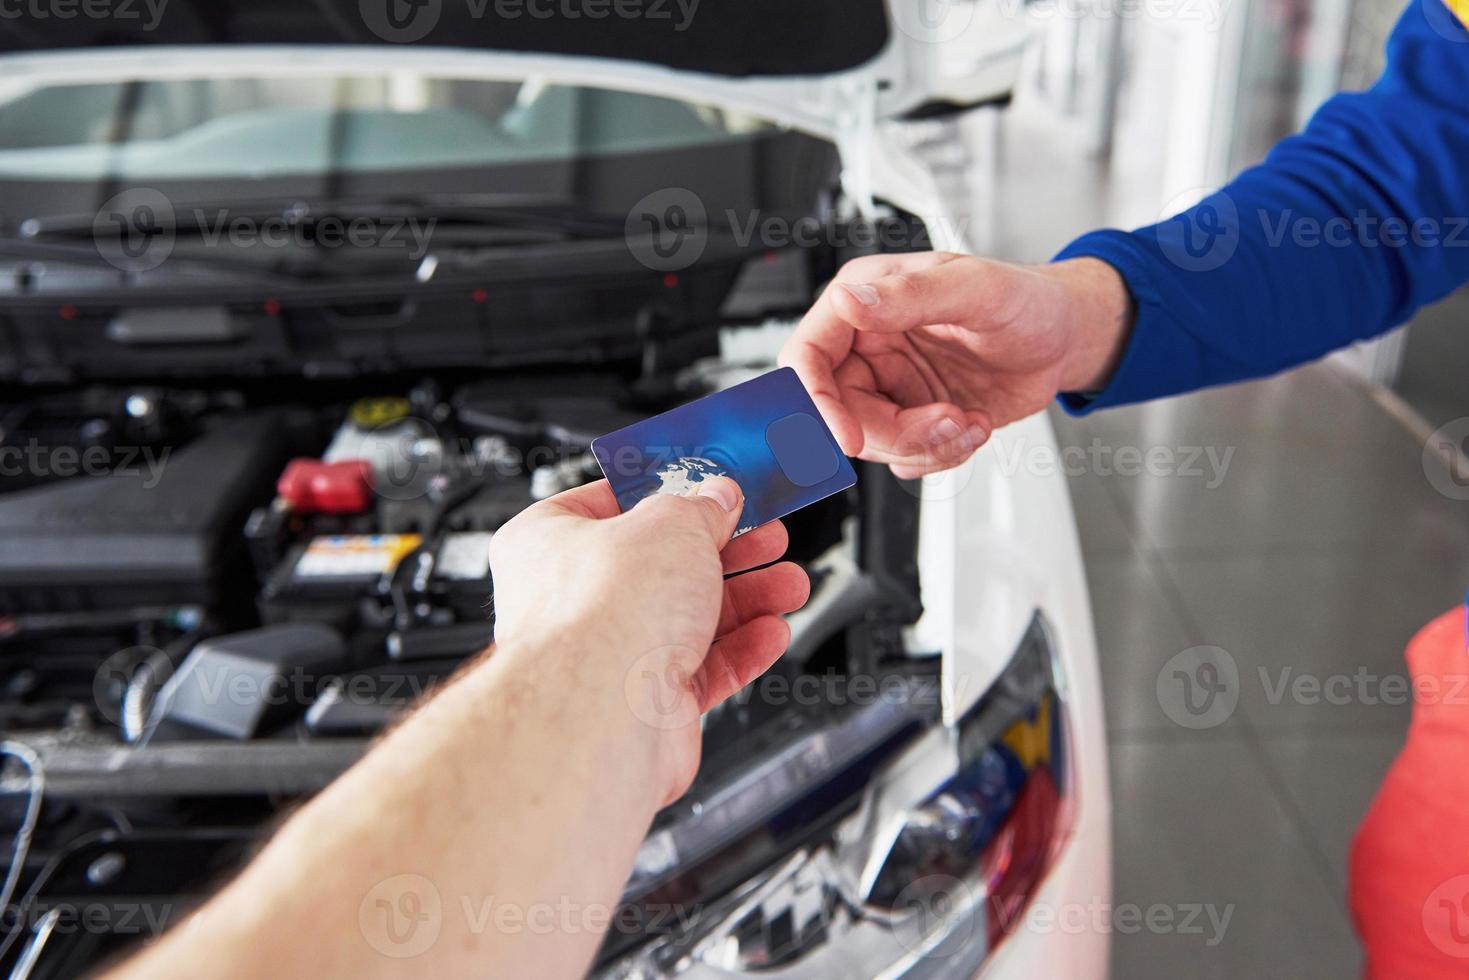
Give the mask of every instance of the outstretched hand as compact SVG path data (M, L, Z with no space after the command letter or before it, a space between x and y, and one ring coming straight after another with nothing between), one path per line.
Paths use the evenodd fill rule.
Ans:
M814 304L783 349L780 362L797 370L846 454L889 464L897 477L911 479L960 464L988 439L993 430L1043 409L1060 391L1087 390L1104 384L1130 327L1130 298L1117 272L1097 259L1083 259L1043 266L1021 266L950 253L930 252L867 256L847 263Z
M683 792L698 766L699 716L757 678L785 651L791 633L781 614L801 607L810 593L805 570L791 562L774 563L786 550L789 537L778 520L731 540L744 503L741 489L728 478L703 480L695 497L653 495L622 515L609 485L604 480L562 493L525 510L496 533L491 545L497 646L514 645L517 639L551 629L556 635L581 634L596 638L597 656L622 675L621 687L634 714L665 740L673 795Z

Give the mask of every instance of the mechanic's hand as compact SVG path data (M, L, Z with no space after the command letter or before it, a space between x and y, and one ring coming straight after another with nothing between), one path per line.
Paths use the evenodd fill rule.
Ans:
M1117 272L1104 262L1087 258L1041 266L1020 266L950 253L931 252L868 256L846 263L809 311L782 352L780 361L798 372L846 454L890 464L896 477L911 479L960 464L988 439L992 430L1041 410L1060 392L1099 389L1113 369L1131 324L1131 297Z
M568 491L527 508L495 534L490 546L498 648L516 644L519 639L548 633L558 638L586 637L594 643L592 667L611 667L610 681L628 697L633 714L664 741L672 798L683 793L697 768L700 742L699 716L757 678L785 651L791 633L781 614L801 607L810 594L806 571L790 561L748 571L776 560L785 552L789 538L782 522L772 522L731 541L744 501L740 488L728 478L702 480L694 497L654 495L622 515L605 480Z

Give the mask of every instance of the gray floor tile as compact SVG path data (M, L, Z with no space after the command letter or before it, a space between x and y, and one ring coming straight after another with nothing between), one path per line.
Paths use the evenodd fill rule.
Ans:
M1223 648L1237 665L1240 684L1239 709L1260 732L1297 729L1366 730L1389 734L1404 731L1410 714L1408 680L1402 657L1406 644L1421 626L1462 599L1464 586L1469 582L1469 552L1437 562L1402 554L1373 557L1350 550L1344 556L1257 556L1241 558L1162 557L1162 572L1175 584L1198 642Z
M1120 507L1103 480L1093 476L1083 475L1068 480L1083 553L1089 559L1094 558L1126 556L1136 550L1134 537L1123 517Z
M1134 551L1136 542L1134 533L1123 516L1122 504L1117 491L1106 477L1084 470L1067 474L1084 556L1092 557L1126 555ZM1064 455L1068 447L1086 448L1094 437L1098 439L1102 426L1091 418L1075 419L1056 409L1050 413L1058 444Z
M1169 661L1192 644L1186 626L1173 607L1145 557L1136 551L1115 557L1088 557L1087 568L1096 629L1108 732L1150 732L1180 734L1180 726L1165 713L1158 697L1158 675Z
M1469 286L1420 312L1408 328L1400 374L1394 387L1434 428L1469 413L1469 391L1463 383L1461 373L1443 370L1444 365L1461 365L1469 363L1469 332L1463 328L1469 316Z
M1386 551L1441 554L1469 551L1469 504L1448 499L1435 491L1423 472L1421 445L1354 385L1339 379L1334 369L1319 366L1281 378L1151 404L1141 409L1133 439L1146 451L1179 461L1175 469L1112 476L1111 484L1123 501L1124 518L1142 542L1165 551L1194 550L1211 554L1328 553L1343 543L1367 543ZM1189 456L1202 449L1194 467L1185 466Z
M1113 932L1113 976L1122 980L1189 978L1348 978L1359 972L1360 955L1345 914L1343 896L1310 856L1287 811L1266 787L1252 753L1242 749L1242 740L1220 738L1122 742L1113 745L1114 834L1116 839L1115 903L1120 907L1181 909L1196 906L1213 907L1217 918L1233 907L1222 940L1207 944L1218 932L1205 914L1203 935L1164 929Z
M1264 752L1327 861L1339 889L1345 894L1349 851L1355 831L1388 768L1403 744L1400 736L1392 734L1334 732L1328 735L1308 734L1272 736L1264 741Z

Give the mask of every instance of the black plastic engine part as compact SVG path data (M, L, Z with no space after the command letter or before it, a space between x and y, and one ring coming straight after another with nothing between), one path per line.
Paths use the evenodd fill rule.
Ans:
M239 531L250 506L266 495L285 460L293 453L293 418L286 412L268 412L234 419L155 459L153 467L136 465L101 475L87 475L0 495L0 613L60 612L153 605L164 595L169 603L210 605L220 598L232 573L245 570Z
M355 737L373 735L385 728L404 711L449 677L463 663L460 658L387 665L343 675L332 688L326 690L308 712L305 720L307 728L317 736Z
M177 733L182 737L193 734L192 729L239 740L254 738L304 711L328 678L348 666L347 648L339 633L321 624L301 623L274 626L207 639L195 647L159 695L158 711L164 722L185 727ZM173 733L160 727L157 737L168 738Z
M440 626L427 626L390 633L386 641L386 649L389 657L396 661L420 661L434 659L467 657L487 647L494 639L494 624L486 622L471 622Z

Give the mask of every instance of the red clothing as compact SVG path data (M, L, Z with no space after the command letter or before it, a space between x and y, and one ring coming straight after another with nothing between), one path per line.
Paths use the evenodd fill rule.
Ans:
M1406 743L1390 769L1356 835L1350 860L1350 900L1353 917L1366 950L1366 976L1372 980L1432 980L1469 977L1469 654L1465 609L1460 607L1431 621L1411 640L1405 656L1414 687L1414 710Z

